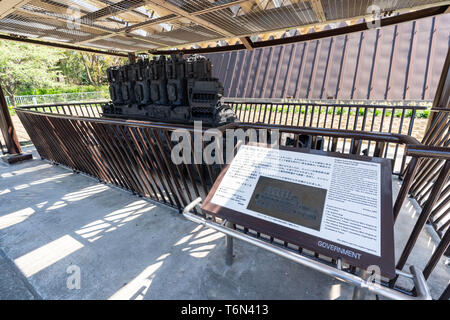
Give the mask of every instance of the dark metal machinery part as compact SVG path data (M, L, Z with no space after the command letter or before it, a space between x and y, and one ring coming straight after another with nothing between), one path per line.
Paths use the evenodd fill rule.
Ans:
M201 121L205 126L216 127L229 123L237 122L238 118L230 106L222 100L223 86L217 79L212 77L212 65L210 60L200 55L192 55L184 59L182 54L173 55L167 60L165 56L155 57L151 60L143 60L119 67L112 67L107 70L111 102L102 106L104 116L129 119L148 120L172 123L179 123L191 125L195 121ZM312 147L312 137L305 135L300 135L297 141L286 140L287 145L309 148L322 149L321 141ZM245 104L241 107L246 108Z
M235 114L228 105L222 102L223 86L217 79L212 77L212 68L211 61L202 56L195 55L185 58L180 54L171 56L168 60L165 56L155 57L151 60L143 59L137 62L119 67L112 67L107 70L108 79L110 86L111 103L103 105L103 112L104 116L132 119L158 121L173 123L191 124L195 121L202 121L204 125L214 127L237 121Z

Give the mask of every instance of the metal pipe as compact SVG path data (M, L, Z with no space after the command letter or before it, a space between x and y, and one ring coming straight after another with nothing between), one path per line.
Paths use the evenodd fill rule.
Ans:
M59 48L79 51L93 53L98 54L115 56L122 57L129 57L125 53L109 51L105 51L77 46L51 42L48 41L36 40L24 37L11 36L7 35L0 34L0 39L14 41L29 43L37 45L42 45L54 47Z
M229 266L231 266L233 262L233 237L229 235L226 235L226 264ZM226 227L230 228L232 225L228 220L225 225Z
M366 300L367 292L367 291L362 288L358 286L355 286L353 293L352 301L353 300ZM370 273L365 270L360 269L358 274L361 278L362 279L366 281L370 277Z
M417 296L414 297L380 285L380 284L368 282L360 277L301 255L278 247L234 230L209 221L189 212L203 200L199 197L189 204L183 211L183 216L189 220L198 224L208 227L232 237L246 242L295 262L302 265L366 290L372 293L380 295L390 299L399 300L431 300L432 298L423 275L418 269L413 266L410 269L417 291Z

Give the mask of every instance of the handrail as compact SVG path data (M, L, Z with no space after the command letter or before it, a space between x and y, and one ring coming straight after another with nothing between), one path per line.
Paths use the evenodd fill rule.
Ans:
M91 122L107 124L119 125L123 125L125 124L132 127L140 127L155 128L170 129L174 127L184 128L189 130L190 126L178 124L166 124L158 122L153 122L134 120L126 120L124 119L116 120L112 118L95 118L83 116L78 116L63 114L44 112L26 110L22 110L22 107L16 109L16 112L23 112L28 114L39 115L44 115L47 117L58 118L62 118L70 120L81 120L87 122Z
M310 106L313 105L317 106L342 107L370 108L385 109L410 109L425 110L429 108L422 106L396 105L365 104L367 103L357 104L345 103L341 103L319 102L320 100L313 102L295 102L291 101L287 102L281 100L279 101L271 99L256 99L242 100L235 98L224 98L224 103L247 104L262 104L285 105L306 105ZM97 101L76 102L70 103L60 103L44 104L30 105L18 106L14 109L28 109L32 108L66 106L89 104L107 103L111 101L107 100L99 100ZM445 111L450 112L450 110L445 110L429 109L432 111Z
M292 102L276 101L271 99L267 100L263 99L259 100L242 100L230 98L224 98L224 103L228 103L250 105L272 105L295 106L311 106L345 107L366 108L389 109L410 109L425 110L429 108L422 106L393 105L365 104L335 103L324 102L326 103L318 102Z
M350 130L309 127L296 127L281 125L276 125L257 123L240 123L237 125L241 128L245 128L249 129L253 128L272 129L279 129L286 133L314 135L323 135L332 137L347 138L352 138L366 140L389 142L415 145L421 143L416 138L401 134L392 133L374 132Z
M421 144L416 144L412 145L407 145L407 149L406 152L408 156L416 157L418 158L422 157L433 158L444 160L450 160L450 148L429 146Z
M413 137L405 135L392 133L385 133L360 131L337 129L315 128L307 127L296 127L280 125L272 125L255 123L255 124L238 122L227 126L227 128L238 128L249 129L253 128L274 130L278 129L283 131L283 133L288 133L312 135L320 135L343 138L351 138L365 140L379 141L397 143L408 145L408 144L415 145L421 143ZM153 128L162 128L166 129L176 127L182 128L193 132L192 126L189 126L177 124L170 124L170 125L158 122L153 122L134 120L115 120L111 118L94 118L82 116L77 116L62 114L24 110L20 107L15 111L38 115L44 115L49 117L70 119L71 120L81 120L89 122L103 123L108 124L123 125L124 123L129 126L135 126ZM221 127L218 128L220 131Z
M432 298L424 277L421 271L417 268L413 266L410 267L411 275L413 279L417 293L416 297L411 296L388 287L383 286L379 284L368 281L358 276L316 260L266 242L235 230L205 219L191 212L195 207L201 203L202 199L199 197L186 206L183 211L183 216L193 222L208 227L232 237L246 242L288 259L297 263L315 270L335 278L366 290L375 294L381 295L387 298L397 300L431 300ZM405 275L405 272L397 270L397 275Z
M46 104L26 105L22 106L18 106L14 108L15 110L24 109L40 108L49 107L69 106L80 105L87 105L96 104L107 103L110 101L106 100L100 100L96 101L77 102L69 103L71 102L65 103L58 103Z
M439 107L433 108L433 107L429 110L432 112L443 112L450 113L450 108L437 108Z

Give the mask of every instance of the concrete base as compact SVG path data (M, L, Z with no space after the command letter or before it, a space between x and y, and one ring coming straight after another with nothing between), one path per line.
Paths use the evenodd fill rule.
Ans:
M127 192L99 183L95 180L59 166L53 166L45 161L33 160L12 166L0 162L0 248L22 277L16 277L16 285L0 286L0 298L12 297L13 288L22 288L23 298L34 298L33 294L27 295L22 279L33 289L37 296L46 299L287 299L351 299L354 287L240 241L235 241L233 264L228 267L225 262L225 236L221 234L188 221L176 211L159 204L134 196ZM444 269L435 280L439 290L449 278ZM0 278L8 277L4 271L0 260ZM367 299L374 299L374 295L368 295Z
M20 153L22 154L6 155L1 157L2 160L7 163L11 164L27 160L31 160L33 157L31 153Z

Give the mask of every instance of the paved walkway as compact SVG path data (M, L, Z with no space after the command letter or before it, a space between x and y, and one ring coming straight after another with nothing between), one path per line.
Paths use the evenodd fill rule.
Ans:
M0 299L31 299L41 297L45 299L351 299L353 287L239 241L235 241L235 260L231 268L224 264L224 236L210 229L204 228L186 220L176 211L159 204L136 197L127 192L99 183L95 180L40 160L34 151L35 160L12 165L0 162L0 250ZM433 294L438 295L450 279L448 268L441 262L439 273L429 281L433 286ZM407 207L402 215L403 234L395 239L398 246L405 241L407 233L416 217L413 209ZM424 236L420 243L428 253L432 239ZM411 260L420 264L425 262L423 255Z
M15 264L29 284L43 299L347 299L351 297L353 287L236 240L234 265L227 267L224 262L224 235L204 228L186 220L176 211L132 195L127 192L101 184L92 179L37 159L12 166L0 162L0 247ZM80 275L80 286L77 290L76 274Z
M0 249L0 300L30 300L39 299L39 297L34 291L27 281L20 272L15 265L13 261L10 261L3 251Z

